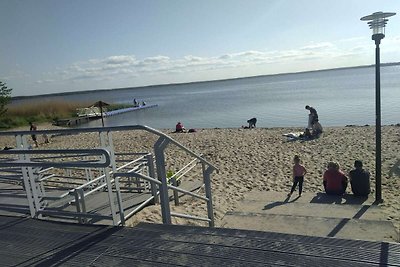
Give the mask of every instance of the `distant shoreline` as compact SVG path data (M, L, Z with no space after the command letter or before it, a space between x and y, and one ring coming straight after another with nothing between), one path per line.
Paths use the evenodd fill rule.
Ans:
M96 89L81 91L67 92L44 94L39 95L23 96L15 96L10 99L13 100L22 100L28 98L34 98L54 96L60 96L75 95L84 94L92 92L105 92L110 91L132 89L147 88L169 86L177 86L194 84L198 84L212 82L221 82L239 80L244 79L266 77L283 76L287 75L300 74L310 73L331 71L338 70L355 69L366 68L370 68L374 66L374 64L369 65L365 65L348 67L344 67L325 69L304 71L296 72L282 73L252 76L223 79L203 81L197 81L181 83L175 83L163 84L140 86L119 88L105 89ZM385 67L396 66L400 65L400 62L393 62L391 63L382 63L380 67Z

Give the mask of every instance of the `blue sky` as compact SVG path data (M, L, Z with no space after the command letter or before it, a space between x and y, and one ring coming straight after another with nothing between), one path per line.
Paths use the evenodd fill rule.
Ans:
M0 80L6 82L13 90L13 96L30 95L171 83L198 81L280 73L369 64L374 64L374 45L366 22L360 21L360 17L379 11L399 13L389 19L385 38L382 42L381 62L400 62L400 0L340 0L332 1L310 0L122 0L115 1L95 0L72 1L68 0L1 0L0 5Z

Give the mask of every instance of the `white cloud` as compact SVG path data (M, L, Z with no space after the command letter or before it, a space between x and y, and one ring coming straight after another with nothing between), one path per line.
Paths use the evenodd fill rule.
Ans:
M128 55L120 55L118 56L111 56L105 59L103 62L107 64L116 65L127 65L136 63L136 60L134 56Z
M174 58L164 55L160 55L138 59L135 55L117 55L74 63L64 68L55 68L54 72L44 73L37 82L42 84L49 83L61 83L65 81L71 81L89 84L94 81L107 81L110 87L133 86L148 84L175 82L186 82L196 80L205 80L218 78L222 79L235 77L298 71L344 66L350 66L365 64L374 51L371 47L371 40L363 37L357 37L350 39L340 40L336 42L312 42L301 47L288 50L267 50L263 51L251 50L206 57L202 57L194 55L187 55L180 58ZM384 40L386 46L385 51L394 51L400 44L400 36L393 36Z

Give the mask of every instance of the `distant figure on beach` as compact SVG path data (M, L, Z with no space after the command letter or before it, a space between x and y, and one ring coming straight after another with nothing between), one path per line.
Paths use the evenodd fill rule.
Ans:
M348 181L347 177L345 175L341 170L340 172L340 167L338 163L334 162L329 162L327 166L328 169L325 172L323 176L323 184L325 191L328 195L343 195L345 192L347 187Z
M323 130L322 125L318 122L320 121L316 121L312 126L312 135L314 138L318 138L323 132Z
M358 160L356 160L354 164L355 169L351 171L350 172L349 174L351 187L352 191L355 196L362 196L366 197L369 195L370 191L370 173L367 171L363 169L363 165L362 161Z
M299 188L299 197L300 195L301 197L304 178L304 177L307 172L304 166L300 164L300 159L298 155L295 155L294 159L293 174L293 184L290 192L288 195L289 198L295 190L298 184Z
M176 125L176 131L174 132L180 133L185 132L185 129L182 123L180 122L179 121Z
M303 138L305 140L310 140L314 137L313 136L309 128L305 128L305 130L302 134L301 133L299 137Z
M248 128L252 129L250 128L256 128L256 124L257 120L256 118L252 118L248 120L247 121L248 125L249 124Z
M43 136L44 142L45 143L47 144L50 143L49 140L48 135L46 134L41 135Z
M319 121L318 116L316 109L308 105L306 105L305 108L306 109L310 111L309 115L308 124L307 128L312 129L314 123Z
M133 101L134 107L138 107L139 105L139 103L136 99L135 97Z
M37 126L34 123L30 122L29 123L30 127L30 131L35 131L37 130ZM38 147L37 136L34 134L31 135L33 142L34 142L36 147Z

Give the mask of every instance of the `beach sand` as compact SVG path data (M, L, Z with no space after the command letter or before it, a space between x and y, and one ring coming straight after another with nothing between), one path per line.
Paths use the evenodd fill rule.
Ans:
M328 161L336 161L340 163L341 170L347 173L353 168L354 160L358 159L362 160L366 169L370 171L372 195L375 195L375 129L372 125L363 127L327 127L321 138L309 141L298 141L288 142L286 137L281 136L286 133L300 131L301 129L293 128L219 129L200 129L195 133L171 134L171 129L163 131L182 144L205 157L219 169L219 173L214 172L212 176L212 191L216 226L220 226L221 221L226 211L232 211L245 194L252 190L289 192L292 181L291 173L294 155L299 155L308 172L305 177L304 192L323 192L322 177ZM400 126L383 126L382 131L382 194L384 201L381 206L388 219L394 223L397 229L400 229ZM113 133L115 147L120 151L144 150L151 151L156 138L139 131ZM95 147L96 143L90 134L84 134L79 139L63 136L52 138L51 143L42 146L57 148L77 147ZM171 202L171 210L199 216L207 216L204 202L195 200L191 197L184 197L181 201L181 205L176 207ZM140 221L161 223L160 206L156 205L146 208L128 221L128 225L134 225ZM167 169L176 169L189 161L187 155L178 151L172 146L167 151ZM201 225L205 222L189 221L179 218L173 218L173 223L183 223ZM10 140L2 137L1 146L10 145ZM40 126L39 129L54 128L49 126ZM349 185L347 192L352 193Z

